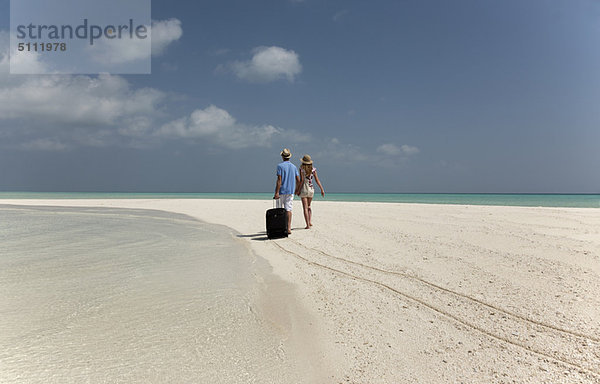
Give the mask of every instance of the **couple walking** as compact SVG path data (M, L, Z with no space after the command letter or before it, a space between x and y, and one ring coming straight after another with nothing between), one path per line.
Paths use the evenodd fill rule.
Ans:
M304 216L306 224L305 229L309 229L312 225L311 219L312 217L311 203L314 195L314 189L313 180L318 185L321 191L321 195L324 196L324 189L317 175L316 169L313 165L313 161L309 155L304 155L301 161L300 172L294 164L290 162L291 155L290 150L286 148L281 151L282 162L277 165L277 178L274 199L279 199L287 212L288 223L287 228L288 234L291 234L292 206L294 194L300 196L303 206Z

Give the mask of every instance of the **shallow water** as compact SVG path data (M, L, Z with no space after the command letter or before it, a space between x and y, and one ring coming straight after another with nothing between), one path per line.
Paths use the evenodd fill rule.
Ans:
M24 207L0 206L0 383L263 383L300 382L289 359L284 357L282 335L262 317L256 306L258 291L257 275L265 272L266 267L233 238L228 229L199 222L185 216L141 210Z

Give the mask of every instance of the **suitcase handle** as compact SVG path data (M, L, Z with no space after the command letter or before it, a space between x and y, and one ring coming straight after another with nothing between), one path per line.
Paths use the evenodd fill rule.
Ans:
M282 205L281 199L273 199L273 208L283 208L283 203Z

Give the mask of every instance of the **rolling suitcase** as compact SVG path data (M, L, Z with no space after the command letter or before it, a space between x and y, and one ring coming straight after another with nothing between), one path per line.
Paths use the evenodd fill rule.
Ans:
M287 211L283 208L273 208L266 211L266 223L267 237L270 239L282 238L288 236L287 229ZM280 201L277 199L277 206L279 206Z

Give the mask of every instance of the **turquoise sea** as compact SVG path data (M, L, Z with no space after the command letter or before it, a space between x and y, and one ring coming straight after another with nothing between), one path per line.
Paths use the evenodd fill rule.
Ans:
M591 208L600 208L600 194L390 194L362 193L358 194L340 193L330 193L323 198L315 195L315 200L365 202L416 203L433 204L486 205L501 206L564 207ZM267 200L272 198L272 193L139 193L53 192L0 192L0 199L167 199L171 198L208 199L234 199Z

